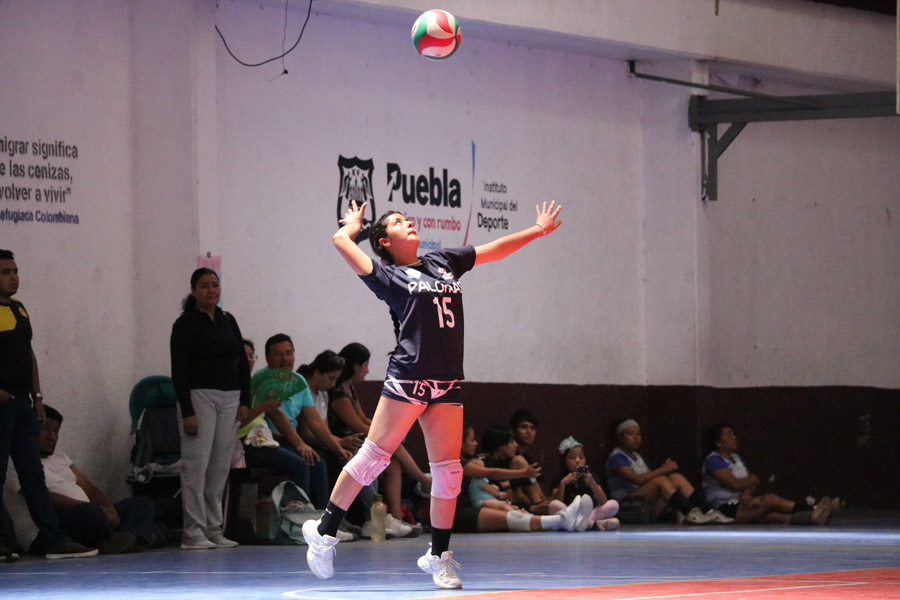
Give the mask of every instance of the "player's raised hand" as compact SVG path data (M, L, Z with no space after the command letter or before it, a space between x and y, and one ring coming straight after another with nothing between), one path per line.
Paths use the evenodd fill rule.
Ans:
M356 201L351 201L351 203L343 218L339 222L343 225L352 225L357 224L362 227L366 208L368 207L368 202L363 203L362 206L357 206Z
M563 206L555 204L555 201L551 201L549 208L546 202L543 202L542 206L536 206L536 223L542 230L541 236L545 236L556 230L563 222L557 219Z

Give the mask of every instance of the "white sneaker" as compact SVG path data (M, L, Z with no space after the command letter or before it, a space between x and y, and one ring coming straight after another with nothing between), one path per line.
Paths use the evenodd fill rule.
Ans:
M574 526L576 531L581 532L585 531L591 526L590 517L594 507L592 498L585 494L581 496L581 502Z
M453 552L448 550L442 553L440 557L432 554L430 543L429 548L423 556L418 559L417 564L424 572L432 574L435 585L440 588L445 589L462 589L462 583L454 569L460 567L459 563L453 560Z
M697 525L708 524L710 521L709 517L705 514L702 511L699 507L693 507L684 517L683 522L689 524Z
M734 524L734 519L727 516L720 511L715 509L711 509L705 513L709 523L714 524Z
M595 524L596 529L603 531L611 531L616 530L620 527L620 522L617 518L613 517L599 520Z
M180 548L184 550L200 550L217 549L219 546L213 542L203 537L198 538L183 538L181 543Z
M221 534L218 534L207 539L214 544L219 548L234 548L239 546L238 542L231 540L225 537Z
M557 514L562 518L562 529L566 531L575 531L577 520L580 514L580 509L582 501L582 496L576 496L576 498L564 509Z
M386 538L395 537L406 537L411 535L413 531L412 527L406 523L396 518L389 514L385 515L385 534Z
M320 520L307 520L302 526L303 537L308 546L307 557L307 563L313 573L323 580L334 576L333 562L336 551L335 546L340 540L336 537L325 535L320 535L317 530Z

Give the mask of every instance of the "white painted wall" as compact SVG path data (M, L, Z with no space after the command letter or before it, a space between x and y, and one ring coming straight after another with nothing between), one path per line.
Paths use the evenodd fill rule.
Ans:
M474 201L489 196L518 202L518 210L505 212L511 230L532 224L532 204L551 198L564 202L564 226L501 264L483 266L465 277L468 330L467 372L470 380L567 383L762 385L846 384L897 387L897 233L891 221L898 213L897 119L749 126L721 160L720 202L700 204L697 138L687 128L686 90L629 78L621 57L639 47L656 62L641 64L675 77L705 77L706 68L684 57L720 56L787 78L792 72L845 89L851 79L873 86L883 79L884 29L893 37L891 20L793 1L722 2L721 17L686 18L708 2L630 2L582 3L549 19L542 1L509 22L495 14L504 3L446 2L472 18L459 55L439 64L415 56L407 32L417 2L318 2L302 42L284 62L247 70L228 57L211 29L217 23L240 56L255 61L280 53L285 16L282 2L73 0L53 2L1 0L0 13L0 138L65 140L78 145L79 158L65 161L75 176L66 210L79 215L78 226L0 222L0 246L16 251L23 278L20 296L35 319L36 345L47 399L67 415L63 447L100 482L120 493L128 449L126 396L139 377L168 370L168 334L199 252L223 255L224 302L258 343L277 330L291 333L305 361L321 349L359 340L373 348L373 378L382 375L392 336L387 311L350 272L330 246L336 218L339 155L373 158L376 209L388 208L387 162L416 175L444 169L461 184L461 208L402 207L415 216L467 220ZM778 41L735 35L757 19L762 30L781 19L792 32ZM291 3L287 39L292 43L306 10L302 3ZM468 242L483 243L496 234L478 228L476 204ZM465 233L423 231L423 237L458 245ZM485 194L484 182L503 183L506 194ZM841 55L822 64L820 44ZM816 16L810 24L799 15L804 8Z

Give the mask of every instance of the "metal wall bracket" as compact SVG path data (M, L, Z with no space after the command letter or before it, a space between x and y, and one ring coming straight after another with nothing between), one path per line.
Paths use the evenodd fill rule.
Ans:
M702 187L702 200L716 201L718 197L718 159L749 122L786 121L897 116L896 99L894 92L869 93L761 98L741 100L709 100L706 96L693 95L689 103L689 124L692 130L701 133ZM731 124L722 137L718 138L718 127L720 123Z
M689 125L692 130L701 134L702 174L702 200L717 201L718 159L749 122L856 118L898 116L897 98L894 91L867 93L797 96L782 97L722 86L698 84L688 81L636 72L636 61L629 60L629 75L637 78L746 97L740 100L709 100L706 96L694 95L689 100ZM721 123L731 124L720 139L717 126Z

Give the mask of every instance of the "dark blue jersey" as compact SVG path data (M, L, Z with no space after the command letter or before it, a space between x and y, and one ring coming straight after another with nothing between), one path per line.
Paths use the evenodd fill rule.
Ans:
M379 299L384 300L399 319L400 327L397 345L389 361L387 375L406 380L423 379L456 380L464 378L463 367L464 324L462 298L459 278L473 267L475 262L475 250L472 245L461 248L439 250L420 257L421 265L399 267L392 265L383 265L374 260L373 273L360 277Z

